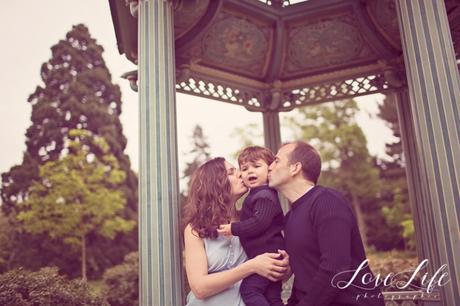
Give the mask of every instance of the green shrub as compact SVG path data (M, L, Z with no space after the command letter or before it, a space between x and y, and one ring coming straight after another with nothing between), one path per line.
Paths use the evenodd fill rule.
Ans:
M123 263L108 269L105 271L103 278L105 286L106 301L112 306L137 306L139 302L138 285L139 287L139 267L138 252L132 252L126 256Z
M100 297L92 293L86 283L75 280L69 280L58 274L58 269L53 267L45 267L36 272L30 272L21 268L10 271L0 275L0 305L7 306L53 306L57 305L62 306L78 306L82 305L93 306L107 305Z
M367 257L369 260L369 265L372 271L375 275L380 274L380 278L384 278L391 273L398 273L398 277L393 278L402 281L401 285L407 283L412 275L413 271L417 268L419 261L415 253L408 251L398 251L394 250L387 252L369 252ZM420 272L411 283L412 285L421 286ZM399 291L399 289L395 287L390 287L388 286L383 288L383 291ZM410 286L403 290L416 290L419 288Z

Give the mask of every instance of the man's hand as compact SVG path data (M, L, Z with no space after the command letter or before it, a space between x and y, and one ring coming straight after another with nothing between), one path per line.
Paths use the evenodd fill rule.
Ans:
M292 275L292 271L289 262L289 256L285 250L278 250L278 254L279 253L281 258L282 258L283 265L287 267L287 269L281 279L283 281L287 281Z
M218 234L220 234L226 236L232 236L231 228L231 224L223 224L225 225L220 225L218 229L217 230Z

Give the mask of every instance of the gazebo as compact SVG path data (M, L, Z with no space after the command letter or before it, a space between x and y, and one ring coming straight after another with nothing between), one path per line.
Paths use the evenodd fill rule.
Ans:
M140 305L183 305L183 300L179 221L175 91L206 97L243 106L248 110L263 113L265 145L276 151L280 143L279 113L303 106L375 93L393 94L396 98L407 167L408 182L416 231L419 258L431 260L428 270L432 273L445 264L451 281L440 288L441 305L460 305L460 82L458 67L460 51L460 2L456 0L311 0L291 4L285 0L109 0L119 51L138 66L138 70L125 74L140 97L140 206L139 213Z

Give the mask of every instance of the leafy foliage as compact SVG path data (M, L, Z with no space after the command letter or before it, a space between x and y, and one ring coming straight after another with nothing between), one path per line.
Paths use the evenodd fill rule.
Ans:
M13 230L10 225L10 219L6 216L0 211L0 274L8 269L8 261L10 253L12 246Z
M66 244L82 248L83 277L86 278L86 237L91 233L96 233L112 240L117 232L126 232L131 230L135 224L135 221L126 220L117 214L124 208L125 200L123 193L117 189L125 178L125 173L119 169L118 163L115 157L109 153L109 146L102 137L93 137L87 130L70 130L68 140L68 154L54 161L49 161L40 167L40 178L31 185L26 201L21 204L22 208L16 218L23 223L24 229L33 234L45 234L54 240L62 239ZM90 147L100 150L101 158L91 153Z
M294 133L298 139L307 141L320 151L323 164L323 169L319 183L338 189L346 195L352 204L355 211L363 240L366 245L367 238L366 213L364 205L372 206L380 187L378 174L367 148L367 141L362 130L355 120L355 116L359 110L358 106L354 100L347 100L315 106L304 107L298 110L298 115L288 121L289 126L294 129Z
M231 135L231 136L240 140L241 146L243 148L250 146L257 145L263 145L264 136L263 133L263 129L258 123L252 122L243 127L239 127L235 128ZM239 151L234 154L235 160L239 153Z
M380 111L379 115L393 131L394 141L386 144L387 160L378 160L370 155L366 147L367 143L364 133L355 121L355 116L359 110L358 105L352 100L342 101L314 106L309 106L293 111L293 116L282 122L290 128L294 139L301 139L314 145L321 153L323 164L323 169L319 183L334 187L345 193L354 206L360 224L360 228L367 232L366 236L368 244L374 246L379 250L402 249L415 250L415 234L413 222L410 211L404 161L396 107L391 98L387 97L383 104L379 106ZM254 123L243 128L235 129L233 135L239 137L245 145L252 145L254 139L258 139L260 135L255 135L253 131L261 130Z
M386 226L391 229L392 238L389 242L391 246L396 247L395 242L399 241L400 245L404 245L409 250L415 250L415 233L413 221L409 203L409 196L405 170L405 165L399 124L397 114L396 104L392 96L387 96L384 101L379 107L379 117L386 121L393 132L395 141L386 145L385 151L389 159L380 161L379 165L380 175L383 185L381 192L381 209L386 221ZM402 242L400 237L404 237Z
M369 265L376 276L379 274L381 279L383 279L391 273L394 275L398 273L397 277L394 278L393 286L385 286L381 289L384 291L395 291L418 290L418 287L410 286L403 290L399 289L395 286L397 280L404 282L399 285L407 283L412 276L413 272L419 264L419 261L414 252L408 251L403 251L393 250L386 252L368 252ZM421 277L422 273L418 273L410 283L421 288Z
M231 135L234 138L238 138L241 144L241 149L233 153L232 152L232 156L236 161L243 148L256 145L264 146L264 140L263 129L258 123L252 122L243 127L238 127L234 129Z
M131 169L128 156L123 153L126 146L126 139L123 134L119 116L121 112L121 93L119 87L112 83L111 76L102 57L103 48L91 36L87 28L81 24L73 27L62 41L51 47L52 57L42 65L40 74L43 81L43 86L38 86L28 100L32 107L31 124L26 133L26 150L24 154L22 164L14 166L7 172L2 174L1 196L3 204L1 208L5 214L14 216L19 213L28 197L29 189L33 182L40 179L39 167L48 162L57 160L65 152L68 132L73 129L86 129L94 135L105 139L111 152L118 162L120 167L127 175L120 188L127 201L123 213L124 217L133 220L137 220L137 177ZM18 224L11 224L16 233L10 259L10 265L23 265L33 269L50 264L55 264L68 274L73 274L75 261L72 256L62 256L68 253L66 246L47 240L45 235L25 233ZM122 261L124 255L137 248L137 230L126 234L119 234L115 237L116 243L112 244L110 239L92 235L88 236L88 250L95 255L90 270L94 275L101 274L106 267ZM100 158L102 153L95 147L90 147L90 151Z
M45 267L36 272L31 272L21 269L15 269L0 275L0 305L7 306L33 306L37 305L50 306L58 305L63 306L78 306L82 305L93 306L107 305L102 298L92 293L89 288L85 283L78 281L71 281L58 274L57 268Z
M110 303L111 306L135 306L139 305L139 291L138 293L139 285L139 255L136 251L126 256L122 264L109 268L104 274L103 278L105 285L106 300Z

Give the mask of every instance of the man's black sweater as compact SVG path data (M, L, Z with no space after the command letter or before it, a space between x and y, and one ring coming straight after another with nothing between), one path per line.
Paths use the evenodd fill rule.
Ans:
M374 288L373 284L365 285L361 284L361 279L365 273L369 273L373 276L371 270L367 267L360 272L353 283L345 289L339 289L336 281L345 281L342 286L352 278L353 272L343 273L338 277L333 277L340 272L354 270L366 259L365 253L356 220L350 206L340 193L332 189L320 186L315 186L292 204L292 208L286 216L286 222L284 231L286 250L290 257L290 264L295 276L293 292L289 305L305 306L342 305L385 305L379 288ZM362 289L356 286L365 287L368 289Z
M262 185L251 189L243 203L240 218L240 222L235 222L231 224L231 231L234 236L239 236L242 246L250 259L260 254L267 252L277 252L278 249L284 249L284 244L281 232L284 225L284 217L276 191L270 188L266 185Z

